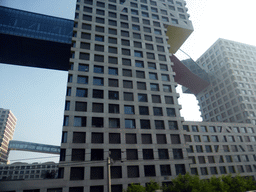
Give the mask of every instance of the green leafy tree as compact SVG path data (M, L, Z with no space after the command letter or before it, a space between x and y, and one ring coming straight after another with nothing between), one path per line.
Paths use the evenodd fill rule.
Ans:
M128 189L123 191L126 192L146 192L146 188L145 187L138 184L133 184L133 183L127 188Z
M151 180L149 184L146 185L146 192L155 192L155 190L161 189L161 186L157 183L152 180Z

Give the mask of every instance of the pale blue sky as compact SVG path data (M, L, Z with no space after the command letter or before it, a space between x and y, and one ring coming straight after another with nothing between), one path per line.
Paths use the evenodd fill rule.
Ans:
M0 64L0 107L12 110L18 120L14 136L14 139L19 140L43 143L47 144L60 145L64 104L66 87L67 72L16 66ZM181 48L186 52L195 60L219 38L224 38L249 44L256 45L256 29L253 24L256 17L255 9L256 5L256 0L187 0L187 7L195 30ZM73 19L76 0L0 0L0 5L11 7L28 11L49 15L70 19ZM182 94L179 100L182 106L181 114L188 120L200 120L197 103L194 97L186 94ZM36 157L48 157L48 154L39 154L15 151L10 153L10 160L19 159L24 159ZM43 162L48 160L48 158L31 160L30 162L38 161ZM182 54L176 54L181 58ZM58 157L53 160L58 161Z

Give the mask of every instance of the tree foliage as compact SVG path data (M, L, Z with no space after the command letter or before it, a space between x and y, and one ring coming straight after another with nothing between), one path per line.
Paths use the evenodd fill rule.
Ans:
M183 175L179 175L174 179L172 180L172 184L167 186L168 185L161 186L157 183L153 181L149 181L151 182L145 186L137 185L133 184L129 186L125 192L155 192L155 190L161 189L165 192L206 192L204 191L211 192L243 192L251 190L256 190L256 183L252 178L248 178L242 177L239 175L233 177L230 175L223 175L219 177L218 178L214 176L212 177L208 180L203 180L198 177L200 176L195 175L191 175L187 173L187 174Z

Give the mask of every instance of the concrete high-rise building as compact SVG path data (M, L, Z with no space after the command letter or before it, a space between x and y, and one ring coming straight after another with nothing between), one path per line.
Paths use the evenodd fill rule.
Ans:
M256 124L256 100L255 96L256 92L256 51L256 47L224 39L218 39L196 62L208 75L207 80L209 81L210 85L200 91L196 96L199 103L203 121L222 122L228 122L249 123ZM183 63L193 70L194 66L197 66L191 60L190 63L186 61Z
M17 119L16 118L10 110L6 109L0 108L0 162L5 162L6 164L8 157L8 149L9 141L12 140Z
M181 123L183 119L180 115L181 106L177 102L178 95L175 89L177 84L174 80L170 56L176 52L193 30L191 22L188 15L185 1L155 1L151 0L129 1L120 0L99 1L86 0L77 2L72 43L69 75L68 80L62 142L61 147L59 176L63 176L72 186L79 182L88 191L107 191L108 178L107 161L109 155L113 160L111 167L112 191L121 191L131 183L146 183L151 178L158 182L168 182L177 175L189 171L189 161L184 146L184 139L180 136L183 132Z

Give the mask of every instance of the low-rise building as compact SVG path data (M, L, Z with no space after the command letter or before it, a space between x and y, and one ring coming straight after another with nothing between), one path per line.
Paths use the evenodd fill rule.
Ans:
M0 180L21 180L36 179L55 178L57 177L58 167L58 163L52 162L38 163L34 163L30 164L21 162L14 162L16 163L8 164L9 165L4 164L0 165Z

